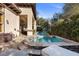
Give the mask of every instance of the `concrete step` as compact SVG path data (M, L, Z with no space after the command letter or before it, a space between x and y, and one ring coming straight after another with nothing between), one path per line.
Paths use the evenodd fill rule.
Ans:
M29 55L34 56L40 56L41 54L41 50L31 49L28 50Z

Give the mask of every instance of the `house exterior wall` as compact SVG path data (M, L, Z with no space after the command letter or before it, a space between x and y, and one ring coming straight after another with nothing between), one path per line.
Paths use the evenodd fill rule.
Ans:
M32 8L20 8L21 10L22 11L20 15L27 15L27 35L33 35L32 22L33 17L32 19L33 15Z
M36 28L37 30L36 24L36 20L34 18L34 29L36 34Z
M20 16L16 15L7 9L5 7L5 17L4 15L5 19L5 22L4 20L5 24L4 26L5 28L4 27L5 31L4 29L5 33L9 33L10 32L16 35L17 37L19 34L19 30L18 32L19 28L19 17Z
M2 8L2 10L4 13L2 16L3 21L2 22L2 32L8 33L12 33L16 35L17 36L19 36L20 24L20 19L19 15L17 15L8 9L6 8ZM27 35L33 35L36 31L36 21L33 14L32 8L18 8L22 10L20 11L22 11L20 15L27 15ZM33 21L34 19L34 25L33 24L32 20ZM34 27L33 29L32 26L34 26ZM35 32L32 31L35 30Z

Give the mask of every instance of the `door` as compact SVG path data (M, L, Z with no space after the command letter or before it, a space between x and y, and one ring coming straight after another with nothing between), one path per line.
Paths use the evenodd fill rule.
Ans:
M27 27L27 15L20 15L20 23L21 33L27 35L27 29L26 31Z

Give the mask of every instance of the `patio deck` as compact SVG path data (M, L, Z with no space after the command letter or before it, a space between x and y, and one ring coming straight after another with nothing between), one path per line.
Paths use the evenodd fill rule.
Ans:
M67 49L54 45L50 46L42 50L42 55L45 56L79 56L79 53L77 53L73 51L71 51Z

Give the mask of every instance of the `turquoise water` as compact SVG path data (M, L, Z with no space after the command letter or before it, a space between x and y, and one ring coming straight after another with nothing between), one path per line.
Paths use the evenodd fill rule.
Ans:
M34 42L62 42L63 40L55 36L50 37L46 35L48 34L45 32L37 32L37 36L38 35L40 36L36 38L35 37Z
M36 43L37 42L62 42L63 40L57 37L53 37L43 36L39 36L39 37L34 39Z
M43 36L48 34L45 32L37 32L38 35L43 35Z

